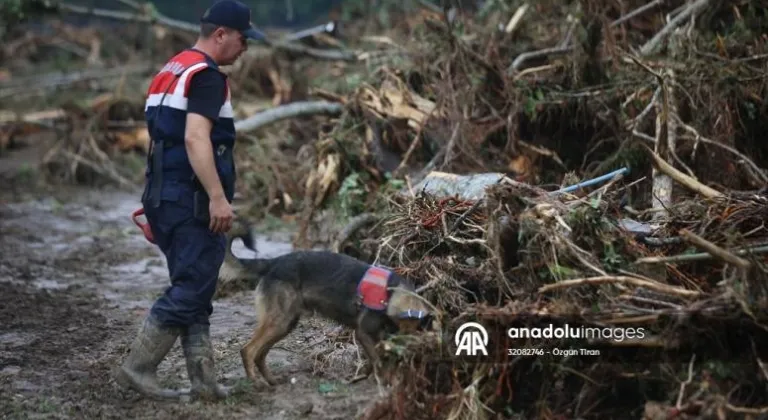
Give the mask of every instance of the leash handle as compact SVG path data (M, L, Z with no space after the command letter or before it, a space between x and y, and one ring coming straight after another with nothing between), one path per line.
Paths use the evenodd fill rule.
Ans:
M147 241L154 244L154 239L153 234L150 227L148 223L141 223L138 219L138 217L144 215L144 207L138 209L132 213L132 219L136 226L142 230L144 236Z

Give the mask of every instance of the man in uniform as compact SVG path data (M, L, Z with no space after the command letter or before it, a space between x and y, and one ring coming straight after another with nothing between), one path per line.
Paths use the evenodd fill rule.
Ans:
M180 336L193 397L212 399L227 398L227 391L217 383L209 331L212 299L225 253L225 233L230 229L233 218L231 203L234 194L235 170L232 154L235 134L231 96L226 75L219 71L219 66L233 64L246 49L248 38L266 42L262 33L252 27L249 8L237 0L221 0L209 8L202 17L200 34L196 44L173 57L153 79L146 99L145 114L152 141L146 173L147 181L142 202L153 240L166 256L171 284L153 305L130 349L130 353L118 370L116 381L147 396L162 399L176 399L182 395L181 391L159 387L156 368Z

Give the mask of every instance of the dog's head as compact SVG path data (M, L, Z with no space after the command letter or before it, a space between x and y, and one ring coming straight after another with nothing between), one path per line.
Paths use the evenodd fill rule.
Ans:
M392 293L387 308L387 315L397 326L399 330L406 333L435 328L435 320L430 308L425 299L418 295L412 288L405 284L401 284L391 288Z

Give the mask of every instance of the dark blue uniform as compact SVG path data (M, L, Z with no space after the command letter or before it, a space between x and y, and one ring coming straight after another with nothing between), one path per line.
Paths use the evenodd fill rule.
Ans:
M187 112L193 112L205 116L213 122L211 137L216 165L227 198L231 203L234 193L235 171L232 154L235 136L233 116L226 76L219 71L215 63L203 53L195 50L187 50L175 56L153 82L147 99L146 116L153 146L147 170L147 187L142 201L155 241L166 257L169 270L171 285L152 307L151 314L164 325L175 326L208 325L212 308L211 301L216 288L219 268L223 262L226 242L224 234L211 232L207 219L195 217L195 193L206 195L202 185L196 178L188 158L184 141L184 130ZM199 200L201 209L207 214L208 204Z
M221 399L229 394L216 380L209 319L220 266L225 256L225 236L209 231L207 194L194 174L186 152L185 139L186 118L189 112L205 116L214 123L210 134L216 167L226 198L231 202L234 194L235 170L232 154L235 138L233 112L227 80L214 61L199 50L189 49L174 56L153 79L147 95L145 110L149 133L152 140L147 169L147 184L142 198L143 210L151 228L153 240L165 254L169 270L171 285L155 303L131 345L129 354L116 372L115 380L120 384L154 398L177 400L183 393L179 390L164 388L157 381L157 367L180 337L190 384L190 394L194 397ZM266 40L261 32L252 26L250 8L237 0L218 0L201 16L201 22L217 36L223 35L221 29L240 32L241 39ZM202 34L196 46L217 55L222 44L211 41L210 36ZM234 46L235 37L227 36L227 50Z

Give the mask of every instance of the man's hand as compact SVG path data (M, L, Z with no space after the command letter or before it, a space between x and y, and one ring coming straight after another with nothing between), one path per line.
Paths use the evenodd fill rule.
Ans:
M210 230L216 233L223 233L229 231L232 225L234 214L230 204L223 195L215 199L211 198L209 207L210 219L210 224L209 226Z
M204 116L191 112L187 114L185 138L185 144L191 166L210 199L209 207L210 221L210 229L216 233L226 232L231 228L233 217L233 210L226 198L216 169L210 136L212 122Z

